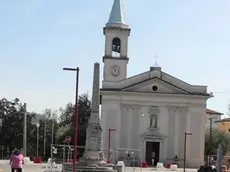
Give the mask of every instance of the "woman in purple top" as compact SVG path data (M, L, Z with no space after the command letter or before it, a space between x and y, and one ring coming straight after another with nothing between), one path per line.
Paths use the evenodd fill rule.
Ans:
M22 164L24 164L23 156L20 152L20 151L16 149L13 153L10 159L10 161L12 172L14 172L16 170L18 172L22 172Z

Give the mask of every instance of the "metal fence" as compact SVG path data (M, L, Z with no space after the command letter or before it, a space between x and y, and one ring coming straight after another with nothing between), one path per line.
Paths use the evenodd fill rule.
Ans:
M110 162L115 164L119 161L123 161L124 162L126 166L133 167L141 167L141 162L143 161L142 154L142 150L138 149L119 148L118 148L114 149L107 150L109 149L104 149L102 150L106 159Z
M105 159L105 161L109 161L114 164L117 164L118 161L123 161L125 164L125 171L142 171L141 163L143 162L142 154L142 150L138 149L118 148L116 149L110 149L110 151L107 149L102 149ZM59 145L55 144L51 146L51 159L53 159L54 160L56 164L71 163L73 162L74 147L75 146L66 144L62 145ZM85 146L77 146L77 160L78 160L83 156L85 148Z
M73 159L74 151L74 146L72 145L66 144L60 145L55 144L51 145L51 159L55 160L55 162L59 164L66 163L66 162L68 163L72 163ZM77 146L77 159L81 158L82 157L84 152L85 146L79 146L81 145Z
M137 167L141 167L141 164L143 160L142 155L142 150L138 149L132 149L122 148L118 148L115 150L116 154L117 161L124 161L124 162L126 166Z

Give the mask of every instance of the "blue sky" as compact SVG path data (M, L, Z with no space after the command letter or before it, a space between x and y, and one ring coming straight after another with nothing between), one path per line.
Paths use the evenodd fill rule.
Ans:
M46 108L58 109L69 101L74 101L74 95L75 77L74 73L62 71L62 67L80 67L80 93L87 92L91 95L93 63L100 62L103 68L102 58L104 51L104 42L103 27L108 19L113 0L90 1L86 0L82 1L70 0L65 1L59 0L0 0L0 69L1 75L0 96L12 99L17 96L21 101L28 103L28 109L41 112ZM129 45L129 54L128 75L131 76L148 70L154 63L154 54L158 53L159 57L158 62L163 71L181 79L191 84L208 85L209 92L214 92L215 98L208 100L208 107L226 113L230 95L230 82L228 78L230 71L230 54L229 50L230 40L230 0L192 0L188 1L182 0L123 0L126 13L126 20L132 29Z

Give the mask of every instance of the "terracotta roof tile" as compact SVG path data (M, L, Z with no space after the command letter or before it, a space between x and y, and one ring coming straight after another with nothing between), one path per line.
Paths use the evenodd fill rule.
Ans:
M206 109L206 114L215 115L223 115L223 113L215 111L210 109Z

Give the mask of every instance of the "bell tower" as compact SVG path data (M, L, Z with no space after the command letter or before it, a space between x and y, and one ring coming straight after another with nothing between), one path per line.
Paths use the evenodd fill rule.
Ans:
M109 19L104 28L105 42L105 53L103 58L104 66L104 73L103 82L116 82L125 79L127 76L127 65L129 60L128 55L128 38L130 35L131 30L128 25L127 26L125 19L125 15L122 0L114 0L114 1L110 15Z

